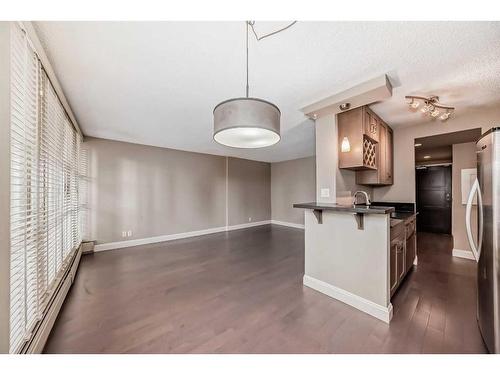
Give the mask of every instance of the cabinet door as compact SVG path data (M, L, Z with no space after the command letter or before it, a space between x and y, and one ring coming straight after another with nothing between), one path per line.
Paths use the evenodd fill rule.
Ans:
M386 143L385 156L385 165L384 180L385 184L393 184L393 134L391 129L387 127L386 130L386 140L385 145Z
M406 238L407 239L414 233L415 229L415 220L414 218L410 220L405 224Z
M401 240L398 244L397 254L397 275L398 283L401 281L404 276L406 271L405 256L405 242Z
M397 260L397 257L398 243L393 241L391 244L390 251L390 293L392 297L392 295L396 289L398 284Z
M338 148L339 168L344 169L358 169L363 167L363 141L365 109L362 107L337 114L338 144ZM341 149L342 142L344 138L347 138L350 144L350 151L346 152L342 152Z
M364 134L376 142L379 142L379 138L380 122L378 118L370 109L366 108L366 110L364 118Z
M387 130L386 125L382 124L379 128L379 141L377 149L377 164L378 184L385 184L386 182L385 175L386 177L386 160L387 138Z
M414 232L406 241L406 270L408 270L412 267L416 254L416 236Z
M377 142L375 146L376 160L375 170L360 170L356 171L356 184L365 185L371 185L375 186L380 185L393 185L393 136L392 129L386 124L374 113L369 108L365 108L363 114L364 134L371 139L375 139ZM376 124L375 127L376 130L374 134L372 124Z

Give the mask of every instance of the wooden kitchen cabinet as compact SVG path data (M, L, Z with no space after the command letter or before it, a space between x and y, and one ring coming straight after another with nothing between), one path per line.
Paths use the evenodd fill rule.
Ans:
M376 165L376 169L372 170L356 171L356 183L361 185L384 186L393 184L393 133L391 128L377 116L377 124L378 142L375 147Z
M375 113L368 106L363 106L337 114L339 162L339 168L344 169L356 170L356 183L362 185L389 185L393 184L393 136L392 129ZM350 147L350 151L346 152L342 152L342 143L345 139L349 140Z
M396 254L397 260L396 258L397 268L397 274L398 282L401 282L405 276L406 270L405 254L406 250L405 245L405 241L400 241L399 244Z
M390 295L392 296L399 286L404 278L406 274L405 247L405 240L404 235L391 241L390 252Z
M391 242L390 253L390 295L392 296L393 294L397 288L399 279L398 277L397 262L397 253L399 249L400 240L396 239Z
M364 115L364 134L375 142L379 142L379 135L381 122L377 115L366 106L362 108Z
M415 217L406 223L406 245L405 243L406 249L406 271L408 271L412 266L416 256L416 234Z
M393 185L393 168L394 163L393 156L393 132L391 128L387 126L386 140L385 157L385 185Z
M343 169L358 170L372 170L376 169L376 146L379 141L380 123L379 119L367 106L360 107L341 113L337 115L338 143L338 150L339 168ZM350 146L350 150L346 152L342 152L342 143L344 139L348 140Z
M390 292L391 297L403 281L406 275L412 266L416 256L416 242L415 219L415 214L413 216L398 224L391 226L390 257Z

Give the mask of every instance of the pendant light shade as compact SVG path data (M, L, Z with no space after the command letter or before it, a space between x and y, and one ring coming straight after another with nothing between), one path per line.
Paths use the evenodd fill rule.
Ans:
M216 106L213 112L214 118L214 140L222 145L239 148L258 148L270 146L276 144L280 139L280 111L278 107L271 103L261 99L253 98L236 98L222 102Z
M280 141L280 120L281 114L279 108L271 102L257 98L249 97L248 40L250 27L258 41L264 38L274 35L291 27L295 22L281 29L259 37L255 30L253 21L246 21L246 97L233 98L220 103L213 109L214 123L213 136L214 140L220 144L231 147L240 148L259 148L273 145Z

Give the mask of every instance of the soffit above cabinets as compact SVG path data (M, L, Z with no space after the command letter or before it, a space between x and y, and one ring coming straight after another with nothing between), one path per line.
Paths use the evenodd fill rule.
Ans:
M445 161L452 162L452 145L442 146L425 149L416 149L415 154L415 162L420 163L432 163L438 161L442 162ZM431 158L427 158L428 155Z
M371 104L375 102L379 102L392 97L392 86L386 74L356 85L339 93L332 95L317 102L309 105L301 109L304 114L310 118L314 119L329 115L341 113L346 110L351 110L362 106Z
M265 98L279 106L282 112L281 128L282 140L275 146L257 150L234 150L219 145L212 140L213 121L212 112L215 105L226 98L246 94L242 81L245 77L245 22L53 22L47 21L34 24L67 98L85 135L171 148L274 162L313 155L315 151L314 125L300 110L305 106L387 73L393 88L392 96L370 107L394 128L419 124L422 119L409 111L403 96L414 93L439 95L444 102L457 107L456 119L468 110L489 107L500 101L500 40L500 22L299 22L278 37L250 43L251 56L249 70L253 95ZM288 22L258 22L259 31L265 33L284 26Z
M416 144L421 144L421 146L417 147L416 146L416 150L423 150L431 148L437 148L445 146L450 146L454 144L466 143L471 142L476 142L480 137L482 132L480 128L471 129L462 131L454 132L431 136L414 139Z

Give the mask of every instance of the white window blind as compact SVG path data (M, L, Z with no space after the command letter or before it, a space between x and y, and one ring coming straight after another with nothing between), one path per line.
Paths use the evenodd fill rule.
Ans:
M90 180L89 173L89 158L87 149L81 148L79 154L79 184L78 188L79 202L79 215L80 223L79 221L80 234L83 241L89 238L90 230L90 220L89 209L90 193L89 184Z
M13 26L11 41L11 219L11 228L10 301L10 344L11 350L19 347L38 319L37 270L37 236L38 228L37 215L38 181L36 173L38 154L38 110L39 106L38 95L38 61L33 49L23 33Z
M19 24L13 23L11 35L11 218L10 313L10 352L18 352L30 337L35 326L43 316L48 303L69 260L81 241L79 225L78 175L79 157L81 138L72 125L29 40Z

